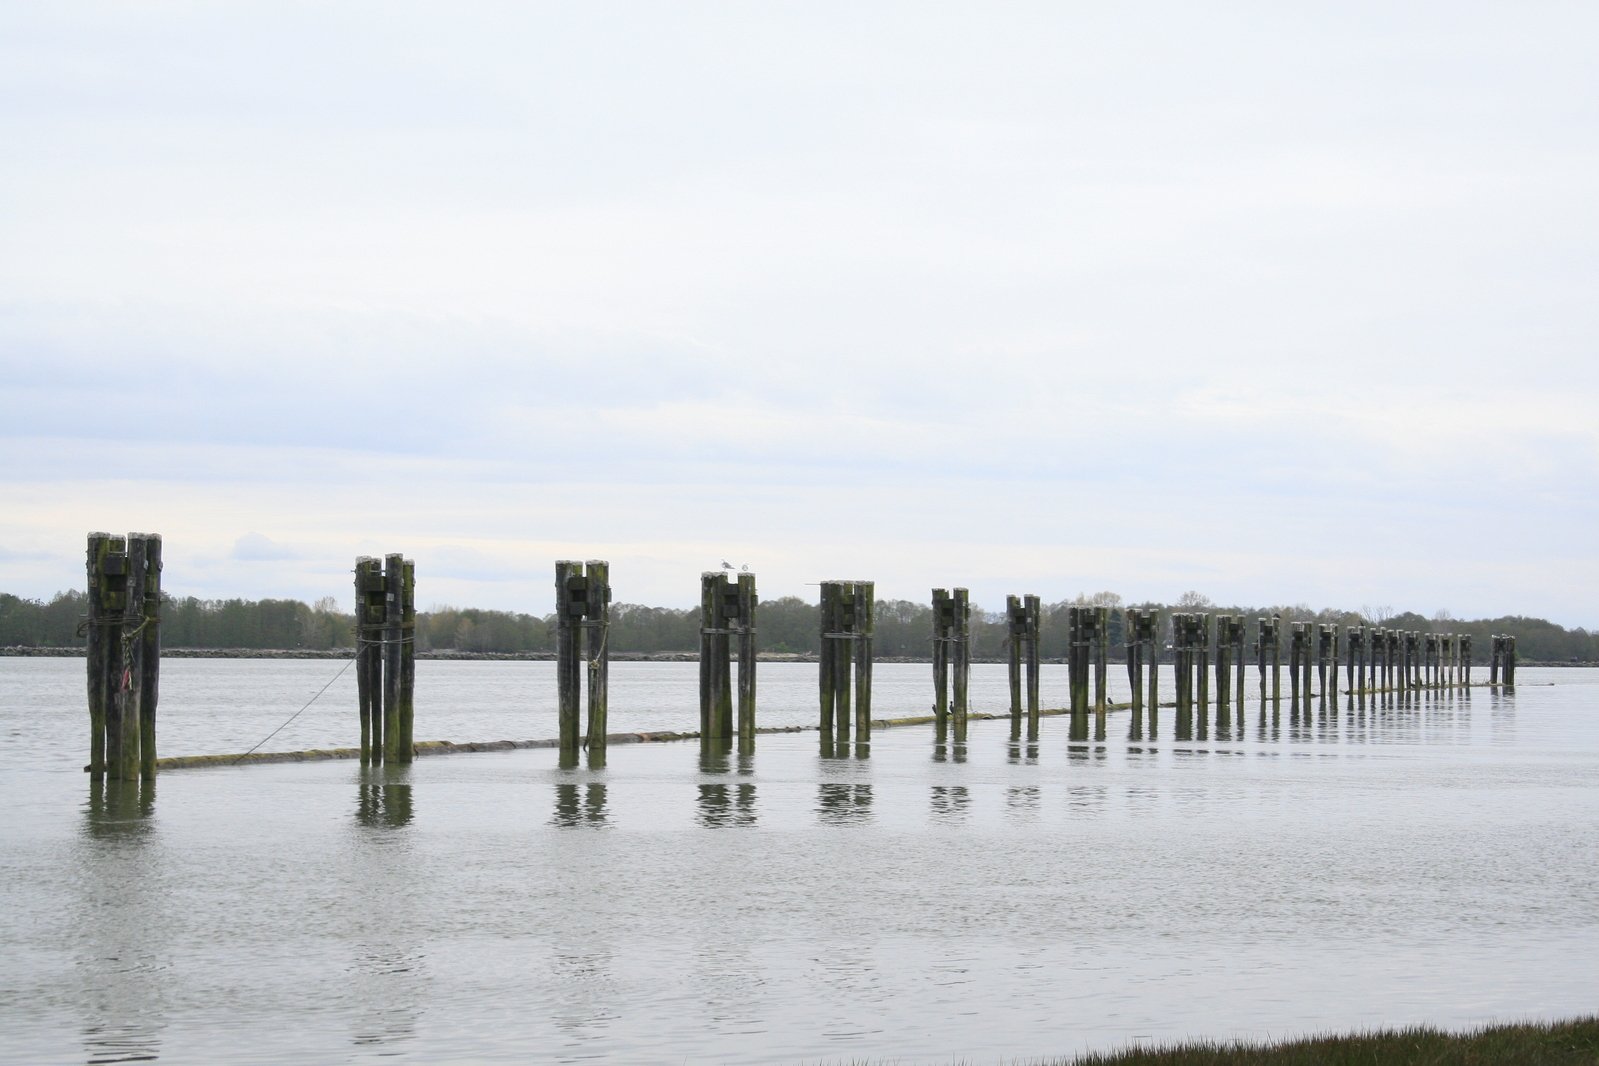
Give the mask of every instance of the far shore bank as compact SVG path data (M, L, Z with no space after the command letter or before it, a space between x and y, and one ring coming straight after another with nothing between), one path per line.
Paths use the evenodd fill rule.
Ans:
M353 648L314 649L187 648L162 648L163 659L275 659L346 660L353 656ZM444 649L416 652L416 659L442 661L556 661L555 652L469 652ZM82 658L86 651L80 647L2 646L0 657ZM611 662L698 662L698 653L690 651L654 652L613 652L608 655ZM775 663L787 662L816 663L818 657L812 653L759 652L757 661ZM1570 667L1597 667L1599 662L1581 661L1539 661L1520 658L1517 664L1519 668ZM879 656L872 658L875 663L932 664L928 656ZM998 664L1009 662L1005 657L973 656L973 663ZM1045 658L1040 661L1047 665L1064 665L1065 658ZM1110 665L1125 666L1125 660L1109 658ZM1488 662L1473 662L1474 667L1487 668Z

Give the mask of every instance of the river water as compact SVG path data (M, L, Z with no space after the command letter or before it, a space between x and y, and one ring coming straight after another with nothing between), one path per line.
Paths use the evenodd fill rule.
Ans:
M1128 740L1126 715L1113 715L1106 740L1069 744L1065 719L1045 719L1038 744L1012 743L1007 722L974 722L966 745L936 744L931 726L877 730L869 748L823 757L815 732L760 736L753 756L702 752L697 742L614 746L604 765L563 769L550 748L438 757L386 771L330 762L168 772L150 789L88 783L82 660L0 659L0 1060L11 1062L427 1062L1000 1063L1196 1036L1257 1039L1416 1021L1456 1026L1599 1010L1599 670L1520 670L1516 692L1428 693L1409 703L1259 713L1196 741ZM243 751L283 723L340 669L327 661L170 660L162 665L161 754ZM554 734L554 668L545 662L417 663L418 739L513 740ZM612 730L692 729L697 717L695 664L613 664ZM269 751L355 743L354 682L348 673L266 745ZM760 725L813 722L815 666L762 664ZM875 715L925 714L932 696L929 667L886 663L876 668ZM974 710L1004 710L1004 668L975 666ZM1064 668L1046 667L1044 703L1066 702Z

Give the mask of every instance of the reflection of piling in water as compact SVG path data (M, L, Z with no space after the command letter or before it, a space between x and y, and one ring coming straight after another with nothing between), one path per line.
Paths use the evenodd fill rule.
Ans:
M79 632L86 637L87 697L91 725L89 773L123 781L154 775L156 760L155 716L158 690L160 654L159 629L161 538L155 534L132 533L123 538L97 531L88 535L86 560L88 615Z
M859 742L870 742L872 643L875 592L873 582L832 580L821 582L819 679L820 697L820 725L824 741L848 742L850 735L851 690L853 685L856 732Z
M561 751L574 754L579 748L580 704L585 663L588 686L588 727L584 743L590 748L602 748L606 745L608 705L608 634L611 593L608 562L597 559L583 563L566 559L555 563L556 597L558 714Z
M84 809L86 831L90 837L105 839L144 833L150 826L149 818L154 809L156 784L155 778L137 775L130 779L108 778L104 775L91 775L88 802Z
M409 763L414 755L414 691L415 577L414 562L392 553L381 560L365 556L357 559L355 569L357 645L355 661L363 764Z
M1010 712L1013 726L1019 725L1023 707L1023 668L1025 663L1025 686L1028 738L1037 740L1039 725L1039 640L1041 609L1039 596L1029 594L1021 598L1014 595L1007 596L1008 677L1010 692Z
M965 741L967 732L969 678L971 661L969 639L970 608L968 589L955 587L952 594L941 587L932 590L933 610L933 628L932 647L935 697L934 704L935 726L942 737L953 715L956 740ZM951 687L953 691L953 705L951 701Z
M362 767L358 786L357 819L362 825L396 827L407 825L413 820L413 799L409 771L398 766Z
M732 582L726 572L716 571L702 573L702 590L699 671L700 675L700 731L703 738L718 738L732 736L734 703L731 662L732 639L737 636L738 658L737 734L743 747L752 745L755 732L756 677L755 616L757 601L754 573L740 572Z

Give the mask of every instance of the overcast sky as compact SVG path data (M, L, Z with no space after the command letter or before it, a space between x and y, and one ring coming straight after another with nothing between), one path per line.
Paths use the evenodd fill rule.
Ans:
M726 561L757 571L762 597L814 594L824 577L876 579L879 596L925 600L931 587L965 585L985 608L1014 591L1056 600L1107 589L1133 601L1197 590L1221 603L1537 615L1599 629L1599 7L1589 3L1139 3L305 4L4 4L0 29L0 590L39 599L82 584L86 532L148 530L165 535L165 588L177 595L350 599L354 557L400 550L418 560L418 602L548 612L556 558L609 558L617 600L677 607L698 602L698 573Z

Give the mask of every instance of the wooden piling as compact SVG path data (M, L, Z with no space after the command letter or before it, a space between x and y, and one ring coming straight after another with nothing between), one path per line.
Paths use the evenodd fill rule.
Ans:
M1290 697L1292 710L1297 713L1300 703L1300 686L1302 667L1306 654L1304 624L1300 622L1292 622L1290 633Z
M119 708L115 758L111 758L108 741L108 758L111 780L133 781L140 776L141 770L143 655L142 626L144 619L143 596L148 566L147 539L141 534L129 534L127 541L126 599L119 638L122 649L122 670L116 701Z
M1230 722L1231 690L1231 653L1230 636L1233 615L1220 613L1216 618L1214 667L1215 673L1215 692L1218 729L1228 729Z
M160 534L144 534L146 562L146 577L144 582L141 662L142 668L140 722L141 777L151 778L155 777L157 756L156 715L159 691L161 590L162 556L162 540Z
M1025 630L1025 618L1020 597L1010 593L1006 598L1007 636L1006 640L1009 694L1010 699L1009 712L1013 723L1019 723L1022 712L1022 676L1023 646L1026 639Z
M1023 605L1027 620L1026 689L1028 731L1028 740L1038 739L1041 708L1040 697L1041 666L1040 647L1042 608L1040 596L1029 594L1024 597Z
M582 563L571 559L555 562L557 646L557 703L560 753L574 758L579 748L579 724L581 676L579 672L577 622L584 616L586 588L582 578Z
M608 648L610 589L608 560L589 560L586 565L585 579L587 594L585 600L586 609L583 624L586 635L585 648L588 686L587 697L588 719L585 746L592 753L602 752L606 747L608 732ZM724 701L723 736L731 734L731 701Z
M953 605L946 588L933 588L931 592L932 606L932 626L931 649L934 689L933 714L936 728L941 731L947 727L949 708L949 673L950 633L953 621Z
M855 679L856 735L857 743L869 742L871 733L871 696L874 653L873 646L875 627L875 582L856 582L854 592L857 608L857 652L855 664Z
M384 557L385 617L383 631L383 662L382 713L384 733L384 762L389 763L404 761L401 756L402 734L400 723L400 686L402 661L403 619L401 607L403 596L403 555L389 554Z
M970 613L969 590L965 588L954 588L952 596L953 611L952 624L952 710L956 743L965 743L969 717L969 687L971 660L970 639Z
M108 532L93 532L88 535L86 563L88 617L85 623L87 674L87 696L90 721L90 759L87 769L97 779L106 773L106 742L109 684L112 669L111 650L117 641L110 631L110 603L114 593L110 580L114 569L120 573L124 561L112 562L114 539ZM1497 675L1498 641L1496 637L1495 665Z
M381 693L383 632L386 616L384 580L378 559L368 556L357 558L355 570L356 608L356 649L355 658L361 738L361 761L365 764L381 763L383 754L383 725Z
M1198 612L1193 615L1193 630L1194 648L1197 659L1197 703L1202 730L1207 720L1209 711L1209 683L1211 635L1210 615L1206 612Z
M1124 620L1124 654L1130 689L1130 739L1142 739L1142 718L1143 706L1142 687L1143 681L1142 646L1139 636L1139 621L1143 611L1132 609L1127 611Z
M716 739L717 719L715 709L719 684L717 675L721 665L716 654L712 636L717 624L717 607L720 582L725 581L720 571L704 571L701 576L701 620L698 664L699 668L699 684L700 714L699 731L702 738L709 740Z
M1470 634L1462 634L1459 638L1459 654L1461 666L1461 683L1463 687L1469 690L1471 682L1470 677L1472 662L1472 639Z
M1505 647L1502 672L1503 676L1503 687L1508 688L1513 688L1515 683L1515 671L1517 663L1517 637L1508 634L1504 637Z
M1090 655L1087 617L1090 607L1072 606L1068 608L1068 666L1070 701L1069 740L1088 740L1088 706Z
M753 744L756 728L757 665L757 642L756 611L758 603L755 574L747 572L739 574L737 581L738 632L738 735L742 746Z

